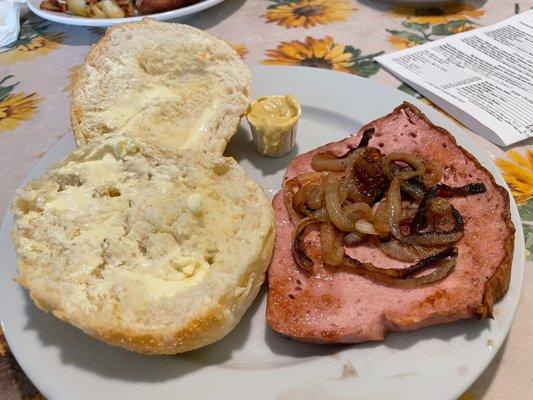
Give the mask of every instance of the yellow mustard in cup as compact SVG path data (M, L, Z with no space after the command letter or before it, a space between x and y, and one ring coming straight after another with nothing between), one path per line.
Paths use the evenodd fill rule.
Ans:
M279 157L291 151L295 143L297 124L301 115L301 107L293 96L287 95L277 95L258 98L249 105L246 113L246 117L251 128L255 148L260 154L272 157Z

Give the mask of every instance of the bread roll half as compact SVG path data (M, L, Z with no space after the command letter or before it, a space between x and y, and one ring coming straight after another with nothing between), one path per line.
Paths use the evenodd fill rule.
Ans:
M88 334L112 344L147 354L173 354L194 349L221 339L235 326L258 292L272 253L274 233L272 208L260 186L248 179L240 166L232 159L210 154L186 152L166 158L158 149L129 137L117 136L78 148L40 179L33 181L18 193L12 207L16 217L13 235L18 256L19 270L18 282L27 288L36 305L83 330Z
M124 133L166 149L182 149L197 148L222 155L227 143L236 130L240 115L245 109L249 101L251 76L249 70L234 50L226 43L205 32L186 25L158 22L148 19L139 22L122 24L109 28L105 36L92 47L83 65L76 71L72 88L71 121L77 144L85 144L109 136Z

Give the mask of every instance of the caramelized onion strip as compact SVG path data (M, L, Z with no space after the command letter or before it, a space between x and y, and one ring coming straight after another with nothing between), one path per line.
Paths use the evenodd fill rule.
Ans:
M455 226L451 231L445 232L420 233L416 232L408 236L403 235L400 228L401 214L401 204L400 179L396 176L391 183L387 197L388 214L390 231L395 238L404 243L426 246L440 246L454 243L462 237L464 229L464 224L461 216L456 209L452 207L452 215L455 220ZM423 201L420 206L419 211L422 207L425 216L426 203ZM413 221L418 218L418 211Z
M289 215L291 221L295 226L299 222L301 218L296 212L293 207L294 190L292 189L298 186L298 182L296 178L290 180L285 182L282 186L283 194L283 198L285 207Z
M388 209L388 201L386 197L379 203L374 214L373 219L373 223L376 230L381 236L388 236L390 232L390 227Z
M294 178L292 178L297 180L300 186L302 186L314 181L324 178L325 173L321 172L307 172L309 173L304 173L299 175Z
M305 229L310 225L319 222L312 218L303 218L298 224L294 232L293 243L292 250L294 259L297 265L302 269L306 271L311 271L314 263L313 262L306 253L303 247L303 242Z
M354 156L346 168L344 182L348 189L348 198L352 201L361 201L372 204L385 192L388 183L388 179L382 170L382 159L384 158L379 150L373 147L366 147L361 149L361 152Z
M321 243L321 250L323 261L327 264L333 266L337 266L342 263L345 253L343 245L343 236L335 227L331 222L326 222L321 225L320 231Z
M292 205L294 210L299 213L322 221L328 221L328 216L326 210L322 208L322 205L324 197L324 191L322 179L304 184L293 196L293 200Z
M339 200L339 195L340 183L339 178L330 172L325 179L325 193L326 209L330 219L335 225L339 229L346 232L352 232L356 230L355 220L349 217L343 212L342 205Z
M363 263L346 255L343 261L343 266L351 269L356 273L383 284L394 287L414 287L424 285L438 281L446 277L454 267L457 261L458 252L457 248L452 247L432 256L428 257L409 267L400 269L392 269L379 268L370 263ZM434 272L419 276L413 276L414 274L431 267L435 267Z
M361 219L361 220L356 221L356 231L362 233L369 235L377 235L379 234L371 223L365 220Z
M362 200L364 196L360 192L357 186L357 179L354 173L354 165L359 164L364 155L368 148L362 148L359 152L352 157L347 165L344 179L344 185L347 189L350 200L358 202Z
M486 186L482 183L473 183L458 187L452 187L442 184L437 185L427 192L420 204L417 212L411 222L410 229L413 234L419 234L426 220L426 216L430 202L430 200L436 197L448 198L456 196L465 196L482 193L486 192ZM455 220L456 226L452 231L461 231L462 235L463 225L462 218L456 209L452 207L452 215Z
M356 148L350 150L342 156L338 157L330 152L318 153L314 155L311 161L311 166L314 170L319 171L325 171L340 172L345 171L350 162L361 153L365 150L364 146L363 148Z
M355 203L351 203L343 206L343 212L351 218L356 219L364 219L368 221L372 221L372 213L373 215L372 209L367 203L361 202L357 202Z
M406 153L397 152L393 152L384 157L383 163L383 167L384 171L389 179L391 180L396 177L402 180L407 180L412 178L416 176L423 175L426 168L423 162L413 155ZM393 168L393 164L397 161L407 163L414 170L400 170Z
M317 171L333 171L340 172L345 170L350 160L358 153L357 150L367 147L374 133L374 128L369 128L364 131L361 139L357 147L349 150L341 156L337 156L330 152L317 153L313 157L311 163L312 168Z
M379 242L378 247L384 254L396 260L406 262L415 262L427 257L434 255L442 251L442 248L422 246L402 243L394 238L385 242Z
M429 161L425 163L426 170L423 175L423 179L425 188L428 189L439 183L442 178L442 168L439 162L433 161Z
M317 184L309 192L306 199L308 207L314 210L320 209L324 204L324 188L322 180Z
M338 157L331 153L327 152L323 153L318 153L314 155L311 162L311 166L314 170L319 171L333 171L337 172L344 171L346 167L346 160Z
M363 132L362 137L358 145L357 144L357 149L365 147L367 147L372 137L375 132L375 129L373 128L368 128Z
M405 181L403 181L401 186L403 191L408 194L412 197L418 202L422 200L425 194L425 186L420 182L422 181L416 178Z
M402 215L401 198L401 193L400 189L401 185L401 181L399 177L395 177L392 181L389 188L386 198L387 212L387 216L389 224L389 229L392 235L402 242L406 240L404 236L401 231L400 224L401 219Z
M344 236L343 241L345 245L350 247L355 245L363 241L366 237L366 235L356 231L348 234Z
M282 187L284 203L286 209L289 215L291 221L295 226L299 222L301 218L298 214L293 207L293 201L295 193L294 189L322 179L324 178L324 173L316 172L312 172L310 173L304 173L297 176L283 183Z

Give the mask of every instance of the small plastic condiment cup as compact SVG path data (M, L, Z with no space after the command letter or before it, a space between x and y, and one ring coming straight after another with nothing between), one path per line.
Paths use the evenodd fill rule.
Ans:
M281 133L281 137L278 146L274 149L268 149L265 143L265 136L263 131L252 123L248 117L248 111L245 115L251 130L254 146L257 152L263 156L272 157L280 157L290 152L294 147L296 140L297 129L301 114L301 108L299 103L295 101L297 108L297 113L292 124L288 125L285 130ZM248 109L256 102L265 98L264 96L253 101L250 105ZM286 97L284 96L267 96L270 97Z

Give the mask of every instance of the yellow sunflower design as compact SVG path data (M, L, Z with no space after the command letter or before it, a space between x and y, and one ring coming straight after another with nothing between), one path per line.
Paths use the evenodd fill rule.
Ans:
M496 160L496 164L500 169L505 180L509 186L512 194L518 204L518 208L523 226L525 240L527 259L533 261L533 149L529 148L523 153L516 150L511 150L506 153L507 158L500 158Z
M41 101L36 93L27 94L21 93L13 93L13 89L18 85L18 82L14 84L6 86L2 85L14 76L9 75L0 80L0 134L4 132L12 131L20 125L24 121L31 119L34 115L36 111L38 103Z
M472 4L461 2L456 2L454 3L444 4L437 6L430 6L430 5L422 7L418 6L393 5L390 14L391 16L401 18L406 18L413 22L421 24L429 23L430 24L444 24L451 21L470 19L478 19L484 15L484 10ZM473 3L479 3L480 7L482 2L478 1Z
M274 0L274 4L270 5L264 15L268 23L275 23L288 29L301 27L306 28L312 27L318 25L325 25L332 22L345 21L356 9L351 0Z
M70 94L73 84L73 82L78 70L83 66L81 65L74 65L69 69L68 78L68 84L64 87L62 91Z
M323 39L317 39L307 36L304 42L296 40L288 42L281 42L276 49L271 49L266 51L267 59L262 60L262 64L271 65L295 65L322 68L345 72L367 77L375 74L380 68L373 59L384 52L375 53L363 56L360 50L350 46L335 42L332 37L327 36Z
M248 53L248 50L245 44L234 44L228 43L238 54L241 58L243 60Z
M463 3L454 3L436 7L434 6L419 7L413 6L392 6L392 10L390 14L394 17L404 18L402 25L404 29L400 30L387 30L390 35L388 39L389 43L396 49L402 49L411 47L431 41L443 36L451 35L473 29L479 25L474 20L483 16L485 11L471 4Z
M506 153L507 158L501 158L496 160L496 164L500 169L505 180L509 186L517 204L522 205L526 204L533 196L533 150L528 148L524 155L515 150L511 150Z
M20 31L18 40L0 52L0 64L12 64L21 61L31 60L37 57L42 56L59 47L62 43L64 34L61 32L56 33L46 32L51 24L47 23L42 19L35 17L22 17Z

